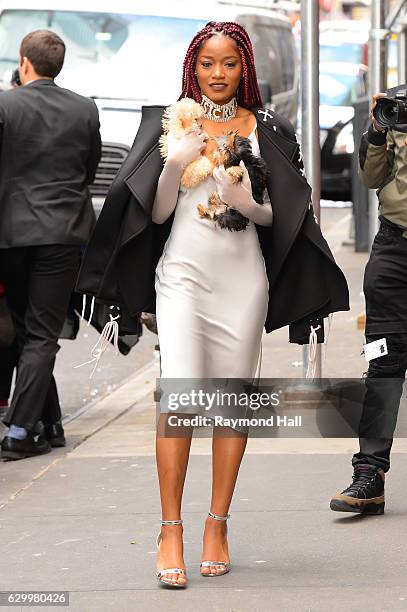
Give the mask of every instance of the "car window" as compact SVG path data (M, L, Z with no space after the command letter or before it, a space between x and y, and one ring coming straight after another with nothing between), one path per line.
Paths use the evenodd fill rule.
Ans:
M159 100L171 102L178 97L181 91L182 62L189 43L195 33L205 25L205 20L164 17L75 11L7 10L0 15L0 79L17 66L19 42L27 33L36 29L51 29L62 37L67 47L66 58L63 70L56 82L85 95L105 98L130 98L144 100Z
M255 24L251 37L254 49L257 75L259 80L267 81L271 84L272 92L272 96L283 91L282 80L282 68L281 57L279 49L279 44L280 40L278 28L261 24Z
M282 91L288 91L294 88L294 71L295 53L293 41L291 34L289 31L281 29L279 32L280 54L282 65L281 78L282 76Z

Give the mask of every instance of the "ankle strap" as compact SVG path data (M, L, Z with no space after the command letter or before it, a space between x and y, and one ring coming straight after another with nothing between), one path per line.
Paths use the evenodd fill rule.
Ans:
M228 514L225 516L220 516L216 515L213 513L209 511L208 514L210 517L216 520L221 521L226 521L230 516L230 514Z
M179 525L183 523L183 521L182 519L178 519L176 520L161 520L161 525Z

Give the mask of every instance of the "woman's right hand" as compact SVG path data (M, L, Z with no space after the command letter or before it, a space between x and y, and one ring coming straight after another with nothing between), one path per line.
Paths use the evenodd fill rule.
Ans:
M387 94L382 92L381 91L380 93L373 95L371 103L370 114L370 116L371 122L375 130L379 132L384 132L385 130L386 129L382 126L378 124L373 115L374 108L375 108L379 99L387 96Z
M206 145L207 136L202 132L192 131L180 139L174 138L169 132L167 141L168 149L167 161L174 163L183 168L184 168L191 162L198 158L200 154Z

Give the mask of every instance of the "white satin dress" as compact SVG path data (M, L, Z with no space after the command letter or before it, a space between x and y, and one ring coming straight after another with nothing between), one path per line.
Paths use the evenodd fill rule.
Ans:
M161 379L205 379L212 378L253 380L260 376L262 335L268 306L268 279L255 225L250 221L246 229L238 232L220 228L213 221L200 218L197 208L198 204L207 205L209 195L216 190L215 180L210 176L195 188L187 189L181 186L175 211L171 232L156 268L155 286L156 292L156 311L161 361ZM255 133L256 125L250 136L253 154L261 155ZM167 411L164 404L160 411Z

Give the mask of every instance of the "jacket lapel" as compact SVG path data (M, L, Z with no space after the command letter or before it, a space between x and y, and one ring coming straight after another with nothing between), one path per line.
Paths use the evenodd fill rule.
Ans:
M151 217L153 203L159 177L163 167L163 161L160 154L158 143L156 143L148 150L146 154L139 162L133 171L124 179L126 184L147 215Z
M255 113L257 120L257 125L259 133L263 133L289 160L293 160L299 149L299 143L289 140L278 133L277 128L280 122L273 121L274 117L274 113L266 109L255 108L251 111Z
M155 194L157 186L158 179L163 167L163 161L160 154L158 141L162 132L161 121L165 106L152 106L150 107L143 107L141 124L132 148L126 161L123 175L123 179L129 189L141 206L146 214L150 217L153 203L153 199L152 194Z

